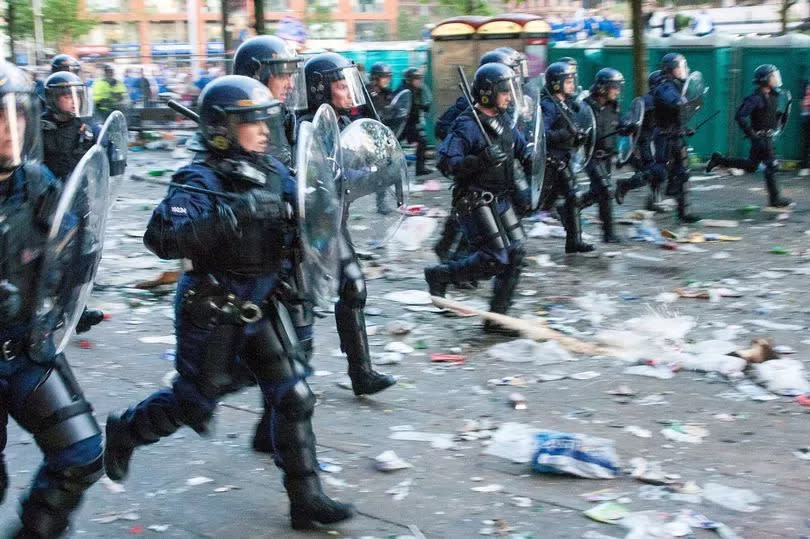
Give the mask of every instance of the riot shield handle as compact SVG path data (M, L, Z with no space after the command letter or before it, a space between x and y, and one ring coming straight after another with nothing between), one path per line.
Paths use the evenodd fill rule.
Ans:
M199 124L200 118L198 114L192 110L173 100L169 100L167 104L169 108L191 120L195 122Z
M370 93L364 84L362 84L364 95L369 108L373 115L373 119L381 122L380 117L371 99Z

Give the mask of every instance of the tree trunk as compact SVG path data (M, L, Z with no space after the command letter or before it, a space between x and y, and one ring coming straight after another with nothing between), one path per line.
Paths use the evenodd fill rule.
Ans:
M633 40L634 68L634 95L639 96L646 94L647 62L647 52L645 42L645 32L642 8L642 0L632 0L632 18Z
M255 31L257 35L262 35L266 33L265 26L264 0L254 0Z
M229 28L229 21L228 16L229 4L228 0L221 0L222 27L224 51L226 56L231 51L232 45L232 41Z
M788 31L788 13L792 6L796 4L798 0L782 0L782 5L780 10L781 22L781 32L784 36Z
M7 0L7 27L9 43L10 60L13 64L15 60L15 46L14 36L16 31L15 27L15 17L14 0Z

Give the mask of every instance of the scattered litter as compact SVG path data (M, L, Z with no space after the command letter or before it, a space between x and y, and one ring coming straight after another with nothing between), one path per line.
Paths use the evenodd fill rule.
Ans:
M642 438L651 438L652 434L649 430L633 425L629 425L631 426L626 426L623 430L635 436Z
M772 339L764 338L752 339L750 348L744 349L736 350L730 354L740 358L750 363L761 363L765 361L777 358L778 356L774 348Z
M805 447L793 452L793 455L802 460L805 460L810 461L810 447Z
M490 484L471 488L472 491L484 493L490 493L499 492L504 489L503 485L497 484Z
M413 480L411 479L406 479L393 487L385 491L385 493L393 495L393 501L400 501L408 496Z
M626 374L638 375L643 376L652 377L660 379L670 379L674 377L674 373L670 368L663 366L641 365L637 365L626 368L623 372Z
M574 298L574 302L578 307L586 312L586 318L594 325L599 325L605 318L609 318L616 313L615 303L606 294L596 293L589 291L585 295Z
M429 293L422 290L403 290L391 292L383 296L383 299L390 301L411 305L430 305L432 301Z
M138 341L145 344L157 344L176 345L176 339L175 335L167 335L165 336L149 336L139 337Z
M805 326L801 325L793 324L787 324L769 321L770 320L762 320L752 319L750 320L745 320L742 322L762 327L768 329L775 330L798 331L804 329Z
M402 459L392 450L388 450L375 457L375 466L380 471L387 472L410 468L413 466Z
M138 513L130 511L126 511L124 512L114 512L106 513L99 517L91 519L92 522L96 522L104 524L112 523L120 520L133 521L137 520L141 517Z
M415 328L415 324L405 321L399 321L395 320L386 324L386 330L392 335L404 335L410 332Z
M521 394L516 392L509 395L509 402L511 407L516 410L523 410L527 409L527 403L525 397Z
M404 357L403 353L395 352L383 352L373 356L373 364L382 366L386 365L393 365L401 363Z
M566 433L554 431L539 431L536 436L536 450L533 457L533 469L540 473L558 473L569 474L586 478L597 478L606 479L615 478L620 472L617 454L612 440L579 434Z
M796 397L796 403L797 401L800 405L810 407L810 395L801 395Z
M214 481L214 479L202 476L197 476L186 480L186 486L198 486L204 484L209 483Z
M757 511L761 508L755 504L759 503L763 499L751 490L734 488L717 483L709 482L704 486L703 497L707 500L732 510L742 512L753 512Z
M655 262L663 262L665 258L650 256L632 252L628 252L624 254L625 257L644 261Z
M532 499L527 497L521 497L512 497L511 499L512 505L523 508L527 508L532 507Z
M568 378L575 380L589 380L601 376L601 373L594 371L583 371L585 372L576 373L569 375Z
M437 222L435 218L425 216L417 215L404 220L392 238L392 243L396 244L404 251L416 251L421 249L423 244L433 233L437 226Z
M431 362L457 363L464 363L466 360L466 356L462 355L455 354L451 354L433 353L431 356Z
M630 510L626 507L615 502L609 501L595 506L583 512L584 515L595 521L610 524L615 524L620 520L630 514Z
M491 442L484 451L484 454L506 459L518 463L527 463L531 462L535 448L535 436L538 431L536 427L527 424L512 422L507 422L500 425L500 427L493 433Z
M771 392L786 396L795 396L810 393L810 383L807 379L803 363L794 359L776 359L754 365L754 372L756 380Z
M399 341L392 341L387 344L384 348L385 352L397 352L403 354L410 354L414 352L414 348L406 343Z
M779 399L779 397L771 393L765 389L755 384L749 380L744 380L735 385L736 393L742 398L734 400L743 400L746 398L756 401L770 401ZM726 396L726 394L722 394L719 396Z
M666 438L673 441L695 444L702 443L703 439L709 435L709 431L704 427L696 425L684 424L673 424L659 431Z
M561 226L555 225L551 225L541 222L536 222L528 232L528 237L533 238L561 238L565 237L565 229Z
M153 531L161 533L166 531L169 529L170 525L160 525L154 524L156 525L151 525L147 527L147 529Z
M218 493L222 493L231 491L236 490L241 490L241 487L240 487L233 485L223 485L225 486L214 488L214 492ZM321 464L321 468L323 469L324 464Z
M110 493L117 494L121 493L126 492L125 488L122 484L114 482L109 477L105 476L101 479L101 482Z
M735 228L739 226L739 222L735 220L726 220L706 219L702 219L699 224L703 226L709 227L722 228Z
M407 430L395 431L389 435L389 439L396 440L430 442L432 447L439 449L451 449L454 445L453 436L449 434L439 433L431 433Z
M618 492L613 489L608 488L581 494L581 496L590 502L599 502L616 500L625 494Z
M504 342L491 346L487 351L488 355L493 359L511 363L533 362L537 365L544 365L578 360L556 341L547 341L540 343L530 339L519 339L511 341Z
M551 260L550 254L539 254L528 258L535 261L539 267L543 268L558 267L562 266Z

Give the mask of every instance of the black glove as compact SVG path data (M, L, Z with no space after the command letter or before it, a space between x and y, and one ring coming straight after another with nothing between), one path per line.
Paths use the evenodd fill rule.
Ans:
M265 189L254 189L242 194L235 200L231 204L231 209L238 222L249 222L252 220L265 220L276 221L281 219L284 214L284 204L278 194L269 191Z
M488 166L496 167L502 164L508 160L508 155L502 150L500 146L492 144L483 149L478 155Z
M573 130L573 142L574 146L578 147L583 145L588 139L588 134L584 131L579 129Z
M22 308L22 299L18 288L14 285L5 280L0 282L0 323L5 323L9 322L19 315Z
M76 327L76 334L87 332L94 326L100 323L104 319L104 315L103 311L95 309L87 309L86 306L83 312Z
M630 123L620 123L617 127L617 134L624 136L628 136L635 133L638 127L636 124Z

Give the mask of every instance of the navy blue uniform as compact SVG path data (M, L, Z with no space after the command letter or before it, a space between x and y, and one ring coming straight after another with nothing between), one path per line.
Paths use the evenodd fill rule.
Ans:
M436 122L435 127L435 134L437 139L442 140L448 135L452 128L452 125L456 118L465 111L470 108L469 102L464 96L460 96L454 104L449 107L439 118Z
M525 235L512 203L522 206L518 213L531 205L529 189L518 190L515 183L513 160L520 160L525 169L531 166L531 156L523 137L517 128L511 127L511 122L507 115L502 113L496 117L479 115L493 145L498 146L506 159L495 167L485 157L488 146L474 117L475 112L469 110L460 115L453 124L451 133L443 140L438 152L438 165L443 174L454 177L453 210L462 231L473 252L465 257L424 270L432 294L443 295L448 284L495 277L490 308L491 312L506 313L518 282L525 250Z
M778 165L775 153L772 133L781 126L783 112L778 107L778 93L775 89L767 93L758 90L754 93L746 97L738 109L735 118L739 126L751 143L748 159L724 157L718 153L712 155L708 170L718 165L742 169L749 173L754 173L761 162L765 165L764 176L771 206L784 206L790 202L786 199L782 199L775 177Z
M416 175L423 175L428 174L432 171L427 169L425 163L426 158L425 156L427 143L425 138L424 127L424 113L428 112L431 104L429 94L425 89L413 87L404 82L396 92L396 94L408 88L412 93L412 104L411 111L404 128L399 138L409 143L416 143Z
M47 110L42 115L42 137L44 164L50 169L57 178L66 181L84 154L90 149L97 139L101 128L96 121L91 120L87 122L79 118L71 117L67 121L57 119L51 110Z
M563 102L558 102L555 98L544 92L541 101L541 106L549 161L547 165L544 186L546 193L542 198L541 209L548 210L554 207L556 200L560 198L572 205L576 197L576 187L573 173L570 168L570 159L575 149L574 142L574 134L560 107L564 109L569 116L578 105L568 98Z
M58 199L59 184L47 168L32 162L22 166L0 185L0 257L3 261L0 282L15 286L19 294L20 308L9 311L7 304L0 311L0 437L0 452L5 448L7 437L6 425L10 414L26 431L31 433L44 455L43 462L33 481L30 492L22 502L21 518L25 530L43 537L57 537L67 528L69 515L80 503L84 492L102 475L102 451L100 430L63 355L56 355L53 343L48 343L35 354L28 345L37 298L37 288L49 219ZM0 500L4 496L7 482L4 464L0 460ZM62 222L76 227L77 221L68 214Z

